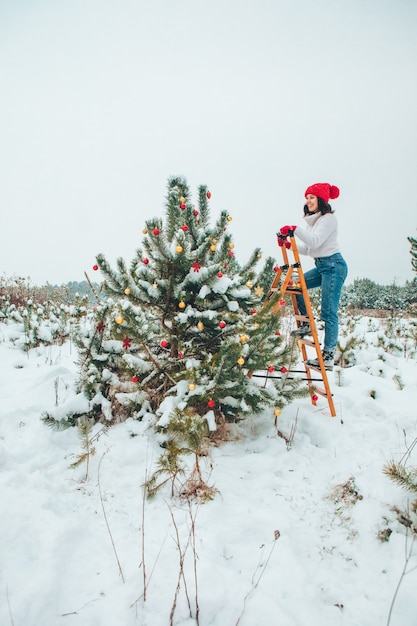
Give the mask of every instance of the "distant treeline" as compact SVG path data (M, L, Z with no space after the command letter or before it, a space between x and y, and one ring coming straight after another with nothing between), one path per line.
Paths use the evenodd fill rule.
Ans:
M355 279L353 283L343 288L341 302L341 306L356 309L401 310L406 310L414 308L417 304L417 278L406 282L404 286L397 285L395 282L389 285L380 285L369 279L363 278L361 279Z
M410 311L415 310L417 303L417 278L407 282L402 286L393 283L389 285L380 285L368 278L360 278L343 288L340 307L354 309L395 310ZM43 303L47 301L69 304L81 299L85 299L92 304L97 302L96 294L100 295L100 284L86 281L72 281L59 285L46 284L41 286L33 286L26 278L14 278L8 279L0 278L0 298L5 298L17 305L24 305L29 299L36 303ZM310 291L311 300L318 303L318 290Z

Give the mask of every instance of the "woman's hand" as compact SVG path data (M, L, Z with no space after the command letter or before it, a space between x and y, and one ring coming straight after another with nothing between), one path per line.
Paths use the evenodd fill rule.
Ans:
M296 230L297 226L295 225L284 225L284 226L280 228L280 234L286 237L287 236L292 232L292 233Z

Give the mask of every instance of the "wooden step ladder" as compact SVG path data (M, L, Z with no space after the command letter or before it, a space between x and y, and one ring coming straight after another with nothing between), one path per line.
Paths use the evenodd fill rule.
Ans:
M316 326L308 292L294 235L294 231L290 230L287 239L278 234L278 238L283 245L279 246L282 252L284 264L280 266L271 285L268 298L279 289L283 297L286 293L290 296L298 329L302 322L310 324L312 340L304 337L298 337L297 343L301 350L311 399L313 405L317 404L317 394L326 398L328 403L331 415L335 417L336 413L321 350ZM318 368L308 365L307 346L315 349L319 365ZM307 312L307 316L300 315L296 297L299 294L303 296ZM321 376L322 387L315 385L313 379L311 370L318 372ZM289 252L291 250L294 262L289 263Z

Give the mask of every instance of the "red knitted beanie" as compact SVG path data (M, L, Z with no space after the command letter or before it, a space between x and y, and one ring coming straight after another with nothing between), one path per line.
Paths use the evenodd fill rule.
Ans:
M330 199L335 199L339 197L340 192L338 187L330 185L329 183L317 183L308 187L305 192L305 197L310 194L319 197L324 200L324 202L328 203Z

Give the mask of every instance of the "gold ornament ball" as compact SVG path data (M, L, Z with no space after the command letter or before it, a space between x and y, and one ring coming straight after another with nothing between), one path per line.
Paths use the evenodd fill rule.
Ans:
M303 343L301 339L300 339L297 341L297 345L299 349L301 349L303 345Z
M144 228L142 232L143 232L143 233L145 236L148 232L147 228Z
M186 303L184 301L180 301L178 305L180 309L184 309L186 307Z
M179 245L177 246L176 247L176 252L179 253L183 252L183 247Z
M230 222L231 222L233 218L229 215L227 217L227 221Z
M131 291L129 287L127 287L124 291L125 294L128 295L132 292Z
M184 196L180 196L179 201L180 199L180 203L184 203L185 202L185 198Z
M253 285L252 281L247 281L246 286L251 289L253 286Z
M281 410L278 406L274 411L274 415L277 417L279 417L281 414Z
M213 238L211 240L212 245L213 244L217 244L217 239Z
M191 383L188 385L188 389L191 391L195 390L196 386L194 383Z
M216 251L216 245L212 244L210 247L210 249L212 252Z
M262 254L260 252L257 256L258 259L261 259L262 258Z
M244 364L244 362L245 362L243 357L239 357L239 360L238 358L237 362L240 366Z
M120 325L123 324L124 320L123 317L120 316L115 319L115 322Z
M204 325L200 320L197 325L198 330L201 331L204 329Z
M240 342L242 343L246 343L247 341L247 336L244 334L243 333L240 337Z
M230 242L228 247L230 248L228 249L233 249L235 247L233 242Z

